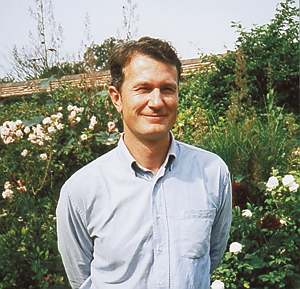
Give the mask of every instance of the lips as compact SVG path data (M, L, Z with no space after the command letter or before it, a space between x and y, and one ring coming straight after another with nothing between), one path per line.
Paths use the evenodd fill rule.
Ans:
M146 117L157 118L164 117L167 115L143 115Z

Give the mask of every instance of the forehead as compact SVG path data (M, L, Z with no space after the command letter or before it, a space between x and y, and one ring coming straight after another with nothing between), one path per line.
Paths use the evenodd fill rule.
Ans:
M138 79L140 78L153 76L158 77L165 77L169 78L178 83L178 74L176 66L172 64L159 60L151 56L139 53L135 53L127 62L124 66L123 70L124 80L133 79L133 78Z

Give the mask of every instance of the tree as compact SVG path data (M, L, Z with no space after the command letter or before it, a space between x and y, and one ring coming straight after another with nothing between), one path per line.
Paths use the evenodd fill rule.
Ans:
M90 46L89 46L84 54L84 58L85 68L88 71L92 70L97 71L105 70L108 69L108 61L111 54L113 50L116 45L123 42L123 40L112 37L105 39L103 43L100 45L94 43Z
M242 24L233 22L232 25L236 30L239 35L236 42L236 50L230 52L223 56L217 55L201 56L203 63L210 63L214 65L205 65L200 69L199 73L191 75L183 82L182 89L182 105L189 107L191 101L197 101L201 107L205 109L213 107L216 113L224 114L231 102L231 98L234 93L240 92L240 88L236 81L237 74L243 73L243 87L247 91L247 95L243 95L243 99L246 103L250 98L258 112L265 112L267 97L272 97L273 106L279 106L295 113L299 113L299 10L296 6L294 0L286 0L278 4L274 18L270 20L270 23L262 25L254 25L250 31L246 31ZM243 71L238 67L243 60Z
M299 101L299 10L296 6L294 0L288 0L278 4L275 16L270 23L260 26L256 25L247 33L240 23L233 23L233 27L235 27L240 35L237 40L236 47L242 51L245 57L245 68L247 72L247 79L248 91L254 101L260 105L264 104L266 95L273 89L275 94L274 99L275 105L283 106L284 105L288 106L292 109L298 109Z

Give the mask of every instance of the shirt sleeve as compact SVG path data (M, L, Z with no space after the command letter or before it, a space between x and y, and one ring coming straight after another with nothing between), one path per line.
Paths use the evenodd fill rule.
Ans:
M79 288L90 275L90 266L93 256L93 241L88 232L83 212L75 201L70 195L67 185L64 185L61 191L61 193L57 208L57 223L58 245L59 252L60 252L67 275L72 288Z
M229 173L227 173L223 188L220 193L220 202L219 209L215 218L214 223L212 228L210 250L210 255L211 263L210 274L212 275L215 270L219 265L221 261L225 251L230 231L231 224L232 210L232 194L231 183Z

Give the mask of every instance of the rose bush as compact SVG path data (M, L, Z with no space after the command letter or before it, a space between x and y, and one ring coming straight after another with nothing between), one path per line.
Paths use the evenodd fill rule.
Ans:
M114 113L106 92L97 92L91 93L73 88L66 87L54 91L50 94L33 95L24 100L20 99L9 102L2 108L0 119L0 185L2 196L0 203L0 288L67 288L68 284L57 248L56 225L55 211L61 186L72 173L87 163L114 147L119 137L119 133L122 129L119 116Z
M300 214L299 210L300 194L299 186L300 180L300 150L299 148L291 152L290 161L292 170L287 174L282 177L277 169L273 169L270 177L267 182L261 184L261 191L264 196L264 204L258 206L248 199L247 208L243 210L237 205L233 207L233 219L230 237L228 245L229 247L220 266L215 272L213 276L213 280L220 280L225 283L225 288L299 288L300 284L299 264L300 254L298 250L300 243L299 237L300 231Z
M0 116L1 131L0 150L0 159L2 198L0 202L0 253L2 257L0 264L0 288L67 288L68 284L57 249L55 210L61 186L72 173L90 161L114 147L122 130L120 116L116 114L110 103L106 92L96 92L91 94L69 87L56 90L49 94L29 97L26 101L12 101L6 105ZM299 284L299 225L300 219L298 207L300 175L299 170L300 150L288 146L283 155L283 161L279 162L281 170L273 169L270 177L266 179L257 179L252 183L248 181L235 170L232 171L233 205L233 222L227 251L221 264L212 277L212 287L223 286L227 288L296 288ZM178 128L183 129L177 138L184 138L186 134L185 129L205 129L195 125L196 115L190 123L182 125L180 117L174 128L175 136ZM209 117L203 113L200 117L208 131L212 131L209 122L204 123ZM228 123L224 118L219 125L225 134ZM288 141L292 143L294 132L297 127L294 123L290 123L293 127L293 132ZM213 145L215 134L207 135ZM260 197L256 199L257 193L253 194L253 188L259 191ZM179 116L184 116L185 111L179 111ZM285 135L281 134L283 140L287 139ZM284 175L279 173L284 168Z

